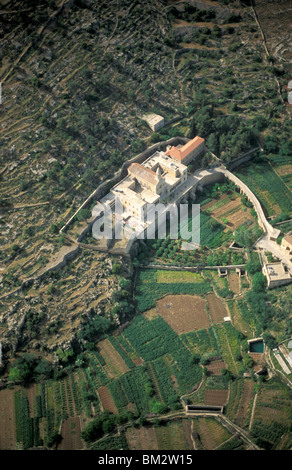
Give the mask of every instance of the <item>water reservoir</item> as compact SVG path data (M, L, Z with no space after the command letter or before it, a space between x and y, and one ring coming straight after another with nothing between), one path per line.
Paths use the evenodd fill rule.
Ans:
M249 351L252 353L263 353L264 351L264 344L263 340L255 340L257 341L250 342L249 345Z

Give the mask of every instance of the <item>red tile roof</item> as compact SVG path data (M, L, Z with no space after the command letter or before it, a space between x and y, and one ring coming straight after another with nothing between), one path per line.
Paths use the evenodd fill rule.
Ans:
M199 146L204 143L204 139L198 136L195 137L195 138L191 140L182 147L179 149L176 147L172 147L167 151L164 153L168 156L170 156L177 159L177 160L182 161L194 150Z

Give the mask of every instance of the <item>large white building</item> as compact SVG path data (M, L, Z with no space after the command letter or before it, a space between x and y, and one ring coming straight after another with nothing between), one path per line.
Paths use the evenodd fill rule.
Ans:
M165 205L172 204L186 203L190 193L195 197L192 191L198 182L198 178L188 173L187 164L193 160L205 150L204 139L197 137L182 146L170 147L164 152L158 150L142 163L131 163L127 170L128 174L107 193L100 201L108 207L113 215L115 223L119 223L123 228L125 240L133 239L133 233L138 234L142 233L154 223L147 219L152 209L148 204L156 205L160 203ZM98 217L93 226L93 237L100 240ZM104 210L97 205L93 210L95 216L102 216ZM128 252L132 242L126 242ZM119 202L117 210L117 201Z
M188 177L186 165L203 152L204 152L204 139L197 137L181 147L171 147L164 152L157 151L150 157L142 163L132 163L128 169L128 175L121 181L111 189L111 193L121 201L126 214L136 217L144 222L147 204L152 204L172 202L180 203L180 198L185 196L184 192L180 192L179 189L184 187Z

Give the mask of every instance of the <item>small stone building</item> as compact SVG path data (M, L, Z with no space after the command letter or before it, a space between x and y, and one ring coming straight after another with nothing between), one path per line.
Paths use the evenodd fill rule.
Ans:
M290 254L292 251L292 236L290 235L285 236L282 240L282 244L281 242L282 247L286 249Z

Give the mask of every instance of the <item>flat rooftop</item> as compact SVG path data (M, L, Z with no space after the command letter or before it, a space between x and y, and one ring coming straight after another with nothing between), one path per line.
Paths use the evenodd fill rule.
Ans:
M180 162L175 160L171 157L167 156L162 152L157 151L141 164L147 168L151 169L157 165L158 164L167 168L172 169L177 169L182 172L185 170L186 166Z
M152 126L164 120L164 117L160 115L153 113L148 113L150 114L146 114L141 117L144 120L151 126L152 124Z
M145 203L154 204L159 200L159 196L149 190L142 188L137 191L133 189L133 180L131 176L127 176L115 186L110 190L116 195L125 195L141 207L143 207Z
M270 279L271 280L289 279L292 277L291 276L288 270L286 271L284 266L283 263L279 262L277 263L273 263L265 264L265 268L266 272Z

